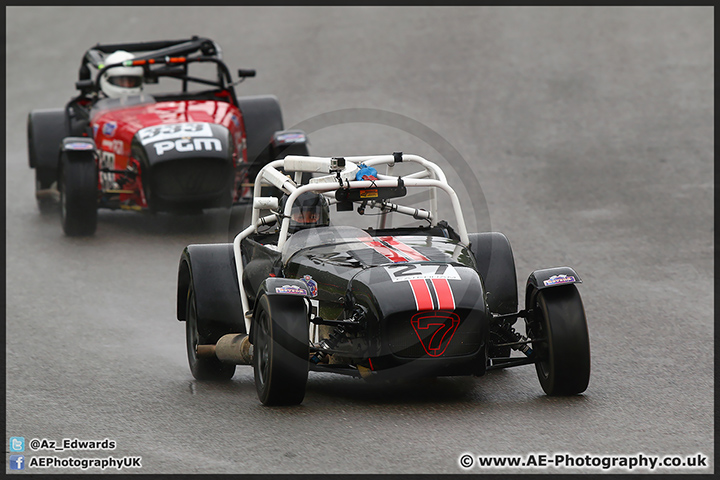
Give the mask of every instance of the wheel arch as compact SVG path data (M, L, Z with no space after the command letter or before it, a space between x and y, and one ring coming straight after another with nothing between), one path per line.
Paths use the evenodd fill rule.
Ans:
M288 286L293 287L307 291L307 284L301 280L274 277L270 277L263 281L258 289L253 307L253 318L257 318L257 312L260 305L260 300L266 296L270 306L292 304L299 306L301 301L307 313L307 299L311 298L309 294L293 293L283 293L277 289L282 289ZM254 343L254 326L255 322L251 322L249 335L251 343ZM297 298L297 302L292 300Z
M528 278L526 283L525 298L526 309L531 308L534 302L534 297L538 291L549 288L554 288L569 285L582 283L581 279L574 269L566 266L535 270L531 273Z

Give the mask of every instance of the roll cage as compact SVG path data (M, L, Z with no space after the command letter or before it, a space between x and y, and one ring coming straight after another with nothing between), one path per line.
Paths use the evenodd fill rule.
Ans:
M99 81L102 74L109 69L122 66L139 66L144 69L144 83L157 83L160 77L176 78L182 81L181 93L188 93L188 84L192 82L215 87L219 92L226 91L231 102L237 107L238 103L229 69L222 59L222 51L219 45L211 39L195 36L188 39L178 40L109 44L98 44L86 51L82 58L76 87L82 94L71 103L80 103L93 99L100 90ZM189 64L198 62L213 63L217 66L217 80L210 80L191 76L187 73ZM104 65L105 56L118 50L124 50L135 54L135 60L116 64ZM242 78L255 76L255 70L239 69L238 76ZM92 78L91 67L97 71L94 79Z
M417 155L397 153L390 155L339 157L319 157L288 155L283 159L270 162L261 169L254 182L253 207L251 225L239 232L232 243L237 272L238 284L248 333L251 312L242 282L243 272L241 249L242 240L257 232L260 227L275 224L280 215L282 219L276 247L265 245L281 252L289 236L290 217L295 200L304 192L314 192L323 194L330 204L360 203L362 208L376 208L380 210L379 228L384 228L388 212L396 212L431 222L437 218L437 189L445 191L450 198L455 217L455 228L462 244L470 244L460 202L456 193L448 183L444 173L437 165ZM430 211L389 202L388 198L403 196L403 188L428 188L430 195ZM278 197L261 197L262 186L273 186L289 196L283 211L278 213ZM413 163L420 166L421 170L401 177L393 174L394 166L399 163ZM357 180L358 172L365 167L372 167L377 170L385 165L385 174L375 174L376 180ZM303 174L326 174L308 179L308 183L302 184ZM260 210L270 210L273 214L261 217Z

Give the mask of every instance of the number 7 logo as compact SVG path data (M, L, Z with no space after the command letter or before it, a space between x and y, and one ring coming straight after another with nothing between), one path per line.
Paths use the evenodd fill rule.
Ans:
M437 357L442 355L451 341L459 325L460 320L457 314L450 312L422 312L414 315L411 319L411 324L425 351L430 357Z

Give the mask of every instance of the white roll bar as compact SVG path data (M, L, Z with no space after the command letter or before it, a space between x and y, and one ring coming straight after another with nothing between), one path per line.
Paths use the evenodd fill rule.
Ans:
M293 203L300 194L311 191L325 194L334 199L334 192L340 188L355 189L367 189L377 187L398 187L400 177L391 174L399 156L395 155L361 156L345 157L345 169L340 173L332 171L332 158L289 155L283 159L270 162L261 169L254 182L253 198L261 198L261 188L265 185L275 186L289 196L285 203L277 247L280 252L287 240ZM455 215L456 229L462 243L469 245L469 239L459 199L456 193L447 182L444 172L435 164L417 155L401 154L402 162L419 164L424 170L403 176L402 183L407 187L430 187L430 212L393 204L393 210L421 218L438 219L436 190L440 189L448 193ZM260 217L260 211L274 205L269 202L257 202L253 208L251 225L238 233L233 242L233 248L241 300L244 312L246 331L250 329L250 307L242 284L243 266L240 246L243 239L256 232L260 226L274 224L277 220L276 214ZM355 180L355 175L361 163L369 167L387 165L386 174L378 174L376 181ZM301 177L301 172L324 173L328 175L312 178L307 186L296 183ZM382 202L372 201L371 205L376 207ZM381 218L381 223L384 227L385 212ZM294 180L287 173L294 172Z

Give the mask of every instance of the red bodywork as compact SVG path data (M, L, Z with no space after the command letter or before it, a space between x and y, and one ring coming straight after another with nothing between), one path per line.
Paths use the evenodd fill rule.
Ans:
M111 110L101 110L91 117L91 125L95 142L98 149L99 167L115 170L134 170L138 173L134 178L115 173L99 173L98 188L103 194L112 196L119 195L119 208L139 210L149 207L142 188L142 173L140 163L130 155L132 139L137 132L145 127L192 122L204 122L218 124L229 129L234 145L233 156L233 166L236 172L234 201L250 194L250 188L242 185L246 182L244 171L237 168L247 161L245 128L242 115L236 106L226 101L206 100L184 100L180 101L166 101ZM111 186L123 177L131 178L117 188Z

